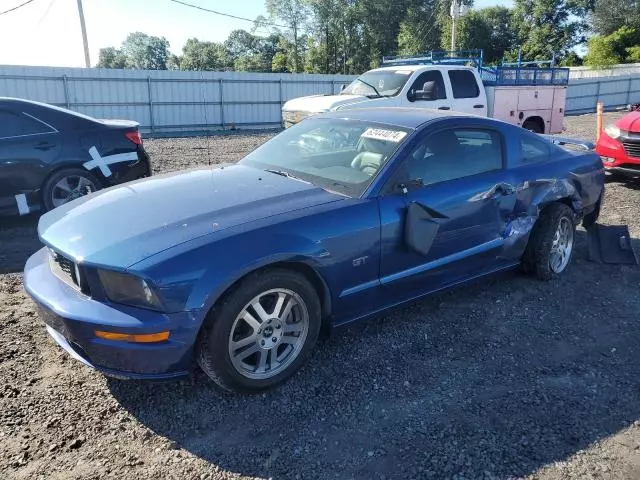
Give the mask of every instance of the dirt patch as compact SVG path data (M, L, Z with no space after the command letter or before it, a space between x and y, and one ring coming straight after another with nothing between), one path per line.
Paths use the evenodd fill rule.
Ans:
M21 285L21 271L25 260L38 246L34 218L4 221L0 232L0 478L23 479L117 479L294 478L400 478L640 478L640 268L595 265L587 260L585 233L579 230L574 262L564 278L545 284L513 272L444 293L342 330L319 346L309 364L285 385L263 395L247 397L220 395L199 371L183 381L166 383L124 382L107 379L66 356L48 337ZM212 138L147 140L156 171L176 170L190 166L235 160L267 139L268 135L238 135ZM606 224L629 224L633 239L640 239L640 185L609 182L601 221ZM592 138L593 116L570 117L566 134Z

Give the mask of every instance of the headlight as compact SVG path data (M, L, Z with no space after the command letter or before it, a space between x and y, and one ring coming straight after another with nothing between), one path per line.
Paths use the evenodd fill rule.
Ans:
M620 129L614 125L611 125L611 124L606 126L604 130L607 135L613 139L618 139L621 135L622 133Z
M104 270L97 270L106 295L110 301L127 305L157 310L162 310L162 304L156 294L144 279L133 276L129 274Z

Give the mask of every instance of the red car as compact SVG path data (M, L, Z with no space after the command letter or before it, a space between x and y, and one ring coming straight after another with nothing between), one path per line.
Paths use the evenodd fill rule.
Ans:
M601 157L606 171L612 173L623 174L629 176L640 176L640 111L632 111L614 123L609 125L604 128L596 145L596 151Z

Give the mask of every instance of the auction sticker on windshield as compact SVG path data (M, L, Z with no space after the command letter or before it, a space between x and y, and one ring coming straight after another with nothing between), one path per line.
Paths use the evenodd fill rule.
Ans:
M406 132L402 131L384 129L374 128L369 128L362 133L361 137L379 140L395 142L399 142L406 136Z

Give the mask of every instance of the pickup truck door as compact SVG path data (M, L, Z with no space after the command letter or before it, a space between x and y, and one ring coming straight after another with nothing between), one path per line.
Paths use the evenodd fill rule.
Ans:
M443 110L451 110L452 106L442 74L439 70L429 70L419 73L414 80L409 80L409 87L403 95L401 100L403 105L420 108L425 108Z
M487 116L487 103L486 92L479 76L473 71L469 69L450 69L446 72L451 88L451 98L452 110L460 112L476 114L476 115Z
M408 299L513 264L513 260L500 257L505 241L503 235L505 224L515 205L515 188L504 181L505 177L504 138L500 132L483 128L465 127L448 128L427 135L418 141L388 181L379 200L381 223L381 254L380 281L388 296L400 300Z

